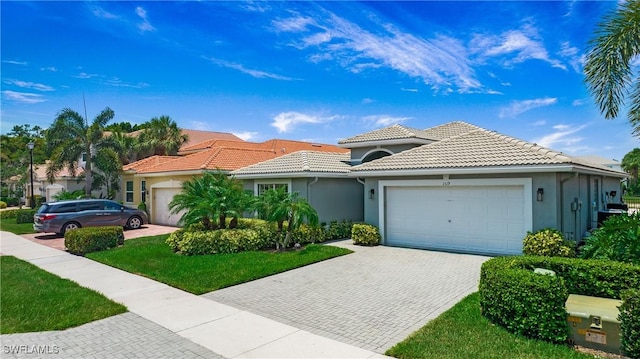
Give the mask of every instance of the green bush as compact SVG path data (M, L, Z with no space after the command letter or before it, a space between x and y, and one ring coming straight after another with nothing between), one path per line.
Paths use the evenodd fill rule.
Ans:
M621 346L626 355L632 358L640 358L640 289L636 289L634 290L629 290L622 293L623 304L619 307L620 311L618 319L622 322L620 324L621 334Z
M329 240L342 239L349 238L351 234L351 229L353 225L353 221L343 220L341 223L335 220L330 222L328 226L325 230L324 237L325 240Z
M16 197L8 197L5 202L6 202L8 206L15 207L19 205L19 199Z
M378 245L380 241L380 234L378 228L374 226L366 224L353 224L352 229L351 237L354 244L359 245L364 245L371 246Z
M640 211L630 215L620 215L612 216L605 220L601 227L593 231L592 235L585 239L585 244L582 248L580 254L581 258L591 258L606 259L633 264L640 265Z
M316 243L320 243L325 241L325 232L322 227L316 226L311 226L307 224L302 224L292 232L292 242L301 244Z
M17 217L17 213L22 210L16 209L12 209L8 210L2 211L0 213L0 219L4 219L15 218Z
M549 228L545 228L536 232L529 232L523 241L523 253L526 255L530 255L554 257L575 257L575 246L573 242L565 240L561 232L557 230Z
M585 260L573 258L530 256L520 257L497 257L486 262L482 265L479 289L483 313L487 318L511 331L529 337L554 342L562 342L568 328L566 321L565 303L568 293L619 299L623 291L634 288L640 288L640 266L603 260ZM556 272L556 277L545 276L532 272L536 268L545 268ZM539 323L529 328L525 326L532 323Z
M0 209L4 209L7 208L7 203L3 201L0 201Z
M123 228L120 226L106 226L104 227L90 227L82 228L66 231L64 236L65 240L65 245L68 251L73 254L82 255L115 247L124 244L124 237Z
M16 211L16 222L17 224L26 223L33 223L34 217L36 210L28 209L21 209Z
M243 251L249 251L262 249L268 246L261 240L257 231L253 229L239 229L222 229L205 231L189 232L184 232L178 240L174 239L176 242L174 245L180 253L187 255L200 255L222 253L233 253Z

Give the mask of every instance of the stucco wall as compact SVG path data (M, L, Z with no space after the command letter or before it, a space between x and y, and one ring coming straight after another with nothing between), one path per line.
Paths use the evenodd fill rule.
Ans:
M400 145L386 145L378 147L373 146L369 147L355 148L351 149L351 160L361 160L363 156L370 152L374 150L382 150L382 151L386 150L390 151L394 154L416 147L421 146L421 144L404 144Z
M317 182L313 183L314 178L307 179L308 199L310 203L317 211L321 222L329 222L333 220L340 220L364 221L364 213L362 197L363 195L363 185L353 178L319 178Z

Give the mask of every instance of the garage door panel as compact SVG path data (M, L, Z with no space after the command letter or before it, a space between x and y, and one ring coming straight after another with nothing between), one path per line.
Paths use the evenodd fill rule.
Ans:
M506 254L521 253L521 240L526 235L524 203L524 186L482 186L438 187L414 187L386 187L386 215L385 228L386 244L401 246L482 253L502 253Z
M181 212L177 214L170 214L169 204L175 195L181 192L181 188L153 188L153 219L155 224L159 224L173 226L177 226L179 220L184 212Z

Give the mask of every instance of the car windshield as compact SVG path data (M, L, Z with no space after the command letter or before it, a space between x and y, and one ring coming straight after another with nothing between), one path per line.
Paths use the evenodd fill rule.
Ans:
M49 207L49 205L47 204L42 204L36 212L37 213L46 213Z

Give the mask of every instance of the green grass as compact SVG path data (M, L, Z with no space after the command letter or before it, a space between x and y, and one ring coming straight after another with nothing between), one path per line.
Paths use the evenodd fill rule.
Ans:
M16 224L16 218L9 218L7 219L0 219L0 230L9 232L20 235L20 234L24 234L37 233L33 229L33 223L26 223Z
M11 256L0 256L0 300L2 304L0 308L0 333L5 334L66 329L128 311L125 307L110 300L97 292L80 286L76 283L47 272L31 264Z
M567 346L556 345L540 341L527 339L510 333L500 327L493 325L480 314L479 294L475 293L470 295L403 341L388 350L385 354L399 358L501 358L594 358L585 354L580 353Z
M127 240L125 246L104 251L87 254L88 258L122 269L129 272L142 275L180 289L196 294L201 294L268 276L352 252L347 249L332 246L318 245L308 245L303 250L278 253L264 251L242 252L238 253L195 256L186 256L173 253L165 241L168 235L156 236Z

